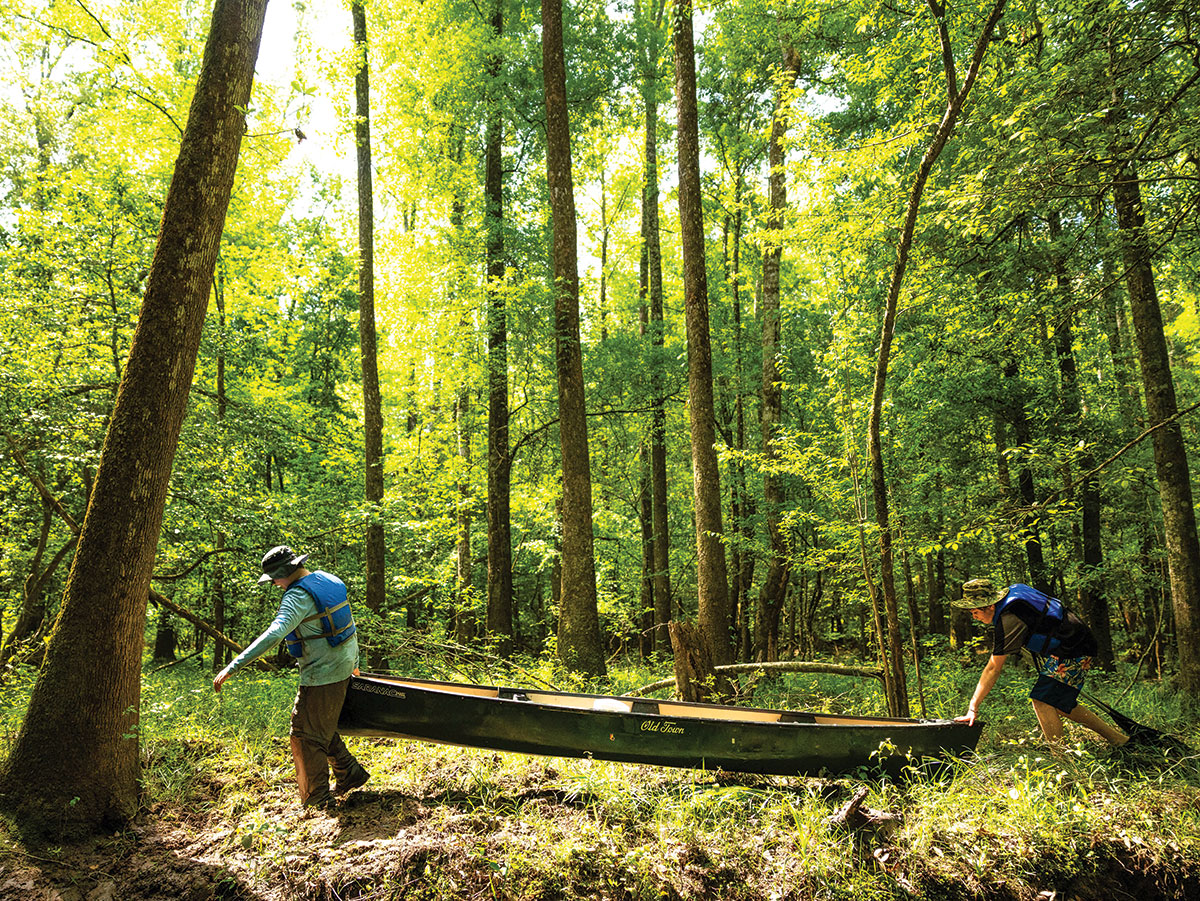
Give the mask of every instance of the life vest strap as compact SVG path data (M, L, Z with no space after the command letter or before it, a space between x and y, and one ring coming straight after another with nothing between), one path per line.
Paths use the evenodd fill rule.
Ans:
M328 641L331 646L337 646L356 633L356 627L350 607L349 595L343 593L343 599L330 607L325 607L324 591L316 590L304 584L312 575L297 582L295 586L306 592L312 599L317 612L303 619L287 637L287 650L294 657L302 657L304 653L304 641L320 639ZM300 635L301 627L319 621L320 632L313 635ZM339 627L337 622L344 619L346 623ZM344 610L342 617L335 615Z
M302 620L300 625L324 618L341 608L349 606L349 600L347 599L339 604L316 613Z

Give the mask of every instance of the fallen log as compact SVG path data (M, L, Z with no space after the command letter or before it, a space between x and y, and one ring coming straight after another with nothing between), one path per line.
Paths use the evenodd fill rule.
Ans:
M203 620L167 598L159 592L151 588L149 592L149 597L152 602L168 610L184 619L218 642L230 648L237 654L244 650L244 647L231 640L221 632ZM278 667L263 658L259 658L255 663L272 672L279 672Z
M183 657L178 658L165 663L149 671L148 675L152 675L162 670L173 667L189 659L199 656L202 652L196 651Z
M882 680L883 676L882 670L826 663L803 661L774 661L759 663L744 663L714 666L713 671L719 674L729 675L752 672L785 672L818 673L876 678ZM635 697L675 685L676 678L668 678L651 683L625 693L625 697Z

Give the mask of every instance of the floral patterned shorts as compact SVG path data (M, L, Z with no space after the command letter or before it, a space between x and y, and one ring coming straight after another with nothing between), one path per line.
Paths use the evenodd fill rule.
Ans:
M1091 665L1091 656L1072 658L1049 656L1044 659L1040 668L1037 680L1030 693L1030 698L1050 705L1067 714L1071 713L1074 709L1087 672Z

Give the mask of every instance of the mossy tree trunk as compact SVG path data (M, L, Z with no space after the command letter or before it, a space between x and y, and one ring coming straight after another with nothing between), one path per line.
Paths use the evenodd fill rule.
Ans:
M547 180L553 224L553 249L556 369L558 381L560 443L562 474L562 579L557 653L566 667L591 675L605 675L606 665L599 624L595 575L592 496L580 335L577 233L566 86L562 0L544 0L542 10L543 40L543 64L547 117Z
M1153 428L1153 447L1167 553L1167 562L1179 660L1179 685L1194 695L1200 694L1200 552L1187 451L1178 417L1178 405L1153 270L1150 243L1146 231L1140 180L1134 163L1126 162L1113 176L1113 191L1134 330L1141 366L1148 423Z
M501 48L504 26L504 0L493 0L490 13L494 51L489 54L486 65L485 192L484 228L486 237L487 368L488 372L487 591L486 628L502 655L511 652L514 633L514 594L512 570L511 503L512 450L510 446L507 334L507 305L504 285L506 273L503 150L504 124L504 59Z
M667 651L670 645L667 626L672 614L668 527L666 420L663 381L664 314L659 209L658 139L659 43L665 5L664 0L650 0L645 7L635 0L635 19L640 25L639 63L641 67L641 90L644 107L645 141L641 227L642 247L639 292L643 305L649 304L647 329L655 354L651 366L650 493L652 539L654 616L651 651Z
M356 111L355 131L358 197L359 291L359 328L364 410L364 500L372 512L366 527L365 542L365 608L378 614L382 610L385 593L385 537L381 511L384 495L384 458L382 406L378 367L374 283L374 216L372 162L370 128L370 93L366 13L362 0L356 0L351 5L355 49L358 54L355 82ZM371 646L368 656L372 665L379 666L383 662L379 651Z
M127 822L137 810L139 767L138 719L142 652L148 594L170 475L185 412L222 232L238 158L267 0L217 0L197 86L165 205L159 239L150 268L144 301L119 389L58 620L23 724L0 775L0 804L30 832L77 834Z
M675 5L673 27L676 97L678 110L677 129L679 184L678 188L688 366L688 403L690 422L697 555L698 623L716 663L725 665L733 660L727 565L722 520L720 480L716 446L715 410L701 182L695 54L691 0L680 0Z
M781 520L787 499L783 479L778 470L780 455L777 443L782 417L782 375L779 359L781 348L780 275L782 248L780 240L786 210L785 149L786 118L790 92L799 78L800 58L794 47L785 40L782 70L778 86L769 146L769 210L767 228L774 235L764 250L762 266L761 339L762 344L761 429L764 462L763 477L763 502L770 553L768 571L760 589L755 626L754 659L765 661L777 660L779 619L787 593L791 570L789 541Z

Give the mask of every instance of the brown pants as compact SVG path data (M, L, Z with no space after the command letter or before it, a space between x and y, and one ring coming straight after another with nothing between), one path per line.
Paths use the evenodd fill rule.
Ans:
M340 682L316 686L300 686L291 717L290 739L300 800L305 805L322 803L330 797L329 782L329 769L331 765L337 780L344 780L352 768L359 764L346 747L336 729L349 682L347 678Z

